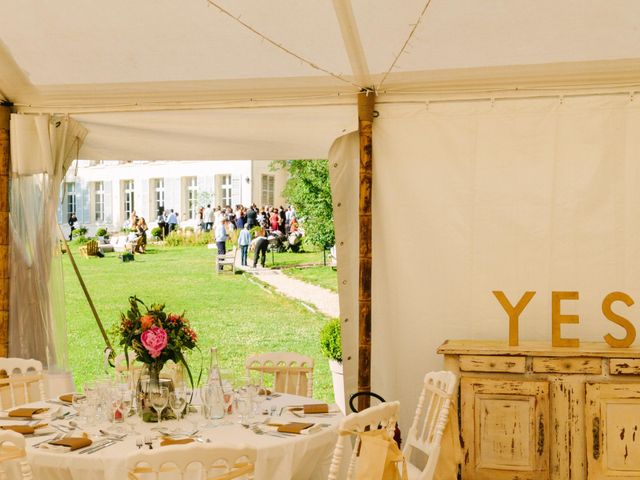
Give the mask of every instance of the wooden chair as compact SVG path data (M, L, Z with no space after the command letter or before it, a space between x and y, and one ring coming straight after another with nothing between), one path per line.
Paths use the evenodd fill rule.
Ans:
M79 247L79 251L84 258L88 258L91 256L98 256L99 246L97 240L90 240L84 246Z
M4 431L0 429L0 480L17 480L15 476L15 468L12 470L11 475L8 475L9 466L7 462L14 462L18 463L14 467L19 467L20 473L20 478L24 480L30 480L33 478L30 466L26 459L25 444L25 439L21 434L8 430Z
M234 246L231 251L221 255L217 255L216 260L216 266L218 274L224 271L224 267L226 266L230 267L231 273L235 273L235 263L237 251L237 247Z
M248 376L251 371L255 371L260 372L261 381L264 383L265 374L273 375L273 391L281 393L285 393L309 397L313 397L313 376L314 362L313 358L293 352L270 352L249 356L246 360L245 365Z
M43 367L41 362L33 359L11 358L0 358L0 408L5 409L14 407L17 405L46 399L43 377Z
M422 391L419 398L412 425L405 440L403 452L407 461L410 480L432 480L438 461L443 433L447 423L451 399L457 387L458 379L454 373L446 371L430 372L425 375ZM411 461L414 456L422 456L422 464L426 460L425 468L421 468Z
M342 477L341 473L343 469L343 460L350 444L351 440L355 438L351 452L347 469L346 480L354 479L356 472L356 468L360 447L360 439L355 432L362 432L381 428L386 430L390 438L393 438L399 412L399 401L382 403L366 409L358 413L351 414L341 421L339 427L339 436L334 451L328 477L328 480L337 480Z
M253 479L253 475L256 458L256 449L244 446L231 447L227 446L217 446L213 444L187 444L189 445L166 446L159 449L142 451L129 458L126 462L129 480L161 478L161 473L175 472L179 473L178 478L197 478L201 480L210 480ZM199 468L200 476L184 475L187 471L191 472Z

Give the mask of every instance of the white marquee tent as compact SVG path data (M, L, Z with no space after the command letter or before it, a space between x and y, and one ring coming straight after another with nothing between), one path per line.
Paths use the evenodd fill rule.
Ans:
M539 292L521 317L521 338L550 340L550 291L579 290L581 300L573 304L582 324L565 327L564 335L596 340L616 328L603 320L598 304L606 293L620 289L638 298L640 267L640 109L636 93L640 88L640 2L633 0L336 0L330 1L252 0L115 0L111 2L12 0L3 2L0 18L0 99L12 103L12 132L14 172L34 172L32 162L41 156L33 139L37 128L19 127L20 122L35 124L33 114L61 114L79 123L70 138L84 139L78 155L86 159L239 159L330 158L335 207L347 392L356 391L358 294L357 159L357 94L363 87L375 90L377 116L373 131L373 390L404 402L403 421L408 422L424 372L442 367L435 348L447 338L507 338L507 318L491 291L503 289L514 303L526 289ZM69 144L63 144L63 160L75 156ZM633 306L627 316L638 319Z

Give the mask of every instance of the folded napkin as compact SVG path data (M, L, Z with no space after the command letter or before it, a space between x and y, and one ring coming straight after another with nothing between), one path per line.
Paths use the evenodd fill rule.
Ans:
M303 405L303 413L306 414L320 414L329 413L329 405L325 403L326 404L307 404Z
M163 439L160 444L162 446L176 445L187 444L194 442L194 438L186 438L174 439L170 437L163 437Z
M35 434L36 430L41 429L47 427L47 424L40 424L35 426L21 425L6 425L0 426L0 429L5 430L11 430L18 433L25 435L30 435ZM46 429L49 431L51 429Z
M47 448L51 448L49 446L57 447L61 447L61 450L66 451L73 451L82 448L90 446L93 441L86 437L67 437L47 443Z
M73 400L73 393L69 393L67 394L61 395L59 398L60 401L71 404Z
M50 409L46 408L18 408L8 412L8 416L11 417L34 418L37 418L36 415L40 415L45 413Z
M278 426L277 431L283 433L301 434L305 433L309 433L308 430L316 424L313 423L292 422Z

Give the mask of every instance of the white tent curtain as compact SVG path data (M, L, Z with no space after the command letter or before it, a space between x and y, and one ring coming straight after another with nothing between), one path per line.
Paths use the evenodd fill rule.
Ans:
M11 158L12 162L10 228L11 261L9 335L9 352L11 356L39 359L50 372L63 371L67 368L67 347L62 268L56 215L61 181L84 139L87 131L71 118L45 115L15 115L11 115Z
M579 291L580 300L563 303L563 313L580 315L580 324L563 326L563 337L599 342L607 332L622 339L624 330L603 317L600 304L607 293L621 290L640 302L637 286L640 282L640 107L628 92L612 95L457 101L376 106L380 113L374 124L372 327L372 389L390 399L399 399L404 406L400 423L407 429L425 371L442 369L442 358L435 351L446 339L508 339L508 319L492 292L502 289L514 305L527 289L538 292L520 316L520 339L551 341L551 291ZM357 314L357 291L350 282L357 282L357 263L339 256L341 316ZM357 137L352 136L335 143L331 163L356 162ZM345 356L357 360L357 318L343 319ZM616 312L636 323L638 308L619 305ZM357 376L345 374L345 390L353 392L357 387ZM358 176L350 176L348 189L358 191ZM336 238L347 235L336 215ZM357 212L357 200L348 204L352 212Z
M329 169L334 217L336 254L339 267L337 272L340 292L339 303L343 350L343 368L346 402L350 395L357 391L358 377L358 302L359 234L359 218L358 214L359 194L359 139L358 132L353 132L336 139L329 152Z

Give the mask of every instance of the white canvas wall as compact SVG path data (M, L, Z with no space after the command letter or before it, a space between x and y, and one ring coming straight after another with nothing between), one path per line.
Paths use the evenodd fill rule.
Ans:
M443 368L435 349L446 339L507 339L507 317L491 291L503 289L514 304L527 289L538 292L521 316L520 339L551 341L551 290L579 290L581 300L563 303L563 313L580 315L581 324L562 327L563 336L599 341L607 332L622 338L624 331L602 317L601 302L606 293L620 289L640 301L640 189L640 108L627 93L602 96L450 102L376 106L381 115L374 122L373 265L373 389L388 398L399 398L403 403L403 425L407 427L419 390L420 380L426 371ZM620 304L615 309L635 323L639 319L638 307L628 308ZM357 322L351 322L346 338L357 338ZM354 341L346 341L347 354L357 358ZM357 281L357 270L351 269L351 280ZM357 377L346 372L347 383ZM353 382L346 390L356 391Z

